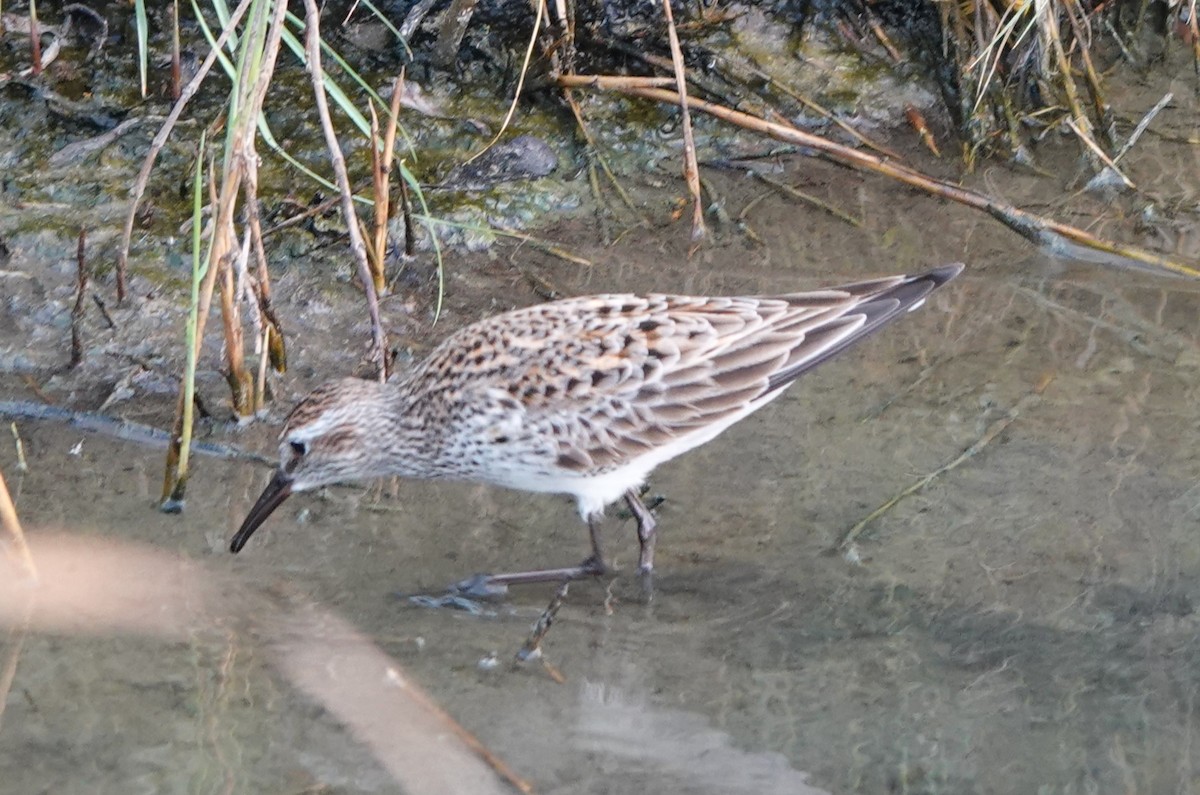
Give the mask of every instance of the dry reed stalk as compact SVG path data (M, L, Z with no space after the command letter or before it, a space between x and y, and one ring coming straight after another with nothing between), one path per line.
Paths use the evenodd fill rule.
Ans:
M17 457L17 471L22 474L29 473L29 468L24 449L24 444L19 432L16 422L10 422L10 432L14 441L15 452Z
M380 298L386 296L385 260L386 254L386 221L388 209L387 179L380 149L380 130L378 116L373 103L367 103L370 119L370 152L372 161L373 217L372 228L369 235L361 218L357 218L362 236L367 240L367 256L375 291ZM380 240L379 234L382 227L384 239Z
M1113 158L1113 162L1119 162L1133 147L1145 132L1149 125L1157 116L1174 98L1172 92L1167 92L1139 121L1127 140Z
M253 377L245 364L244 337L239 306L236 293L233 263L237 253L231 241L225 255L219 259L219 281L222 327L224 335L226 360L226 379L231 391L231 402L236 416L241 420L250 418L255 414L254 397L255 390Z
M684 144L684 176L693 204L690 256L707 236L707 230L704 223L702 197L698 164L688 102L686 70L669 0L662 0L668 35L679 103Z
M1110 151L1114 148L1112 117L1112 112L1104 98L1100 76L1095 68L1091 56L1086 13L1081 7L1078 0L1063 0L1065 12L1072 27L1073 34L1078 45L1078 51L1097 127L1105 149Z
M257 169L246 171L244 186L246 225L254 251L256 263L256 272L253 286L264 333L263 343L258 351L265 361L269 359L272 368L278 373L285 373L287 368L286 346L281 324L271 302L270 278L263 240L264 235L258 210ZM262 396L265 391L265 371L260 367L260 374L256 389L256 411L265 405Z
M868 27L879 43L888 54L894 64L898 64L903 63L905 59L883 29L878 19L875 14L871 13L869 4L865 9Z
M366 245L360 232L345 163L336 134L333 128L326 97L320 55L319 10L314 0L305 0L306 20L306 51L316 104L329 155L341 196L342 211L367 301L378 368L377 377L381 383L387 381L388 371L387 344L379 312L378 298L367 257Z
M656 87L667 88L677 85L677 77L655 77L624 75L590 75L586 76L588 83L587 87L609 90L618 90L628 87Z
M385 203L385 211L377 217L376 242L381 262L385 260L388 234L388 222L394 214L394 208L390 199L391 169L395 162L395 142L401 108L401 98L404 92L405 71L403 68L393 83L393 91L389 108L389 118L385 134L382 164L382 196ZM406 222L406 233L411 222L410 217ZM403 188L403 175L399 181Z
M1066 118L1065 124L1080 140L1087 149L1097 158L1098 162L1102 163L1120 179L1126 188L1132 190L1136 188L1134 184L1117 166L1114 160L1091 138L1084 134L1071 118Z
M38 579L38 572L28 545L14 504L2 473L0 473L0 524L4 527L11 539L17 553L17 557L29 578L36 583Z
M404 82L404 71L394 80L387 127L381 141L377 114L373 104L368 105L371 122L371 134L372 176L374 203L374 218L370 245L367 251L377 294L382 296L387 294L386 264L388 235L388 223L393 210L390 198L390 181L391 169L394 159L394 146Z
M1040 5L1037 14L1039 32L1045 49L1052 54L1060 77L1060 84L1063 90L1071 117L1075 123L1077 135L1086 142L1094 142L1094 130L1091 121L1082 109L1071 68L1065 52L1056 14L1048 5ZM1091 150L1098 147L1086 147Z
M842 118L811 98L802 94L789 84L768 73L751 58L749 64L736 64L733 68L744 69L759 80L765 81L802 106L817 114L830 123L835 125L848 135L858 141L866 147L894 159L902 159L899 154L866 136ZM748 84L747 80L742 76L742 84Z
M256 192L258 157L256 151L257 124L273 74L285 27L286 3L276 3L272 5L273 16L268 20L265 13L250 20L250 29L243 33L247 40L262 40L260 58L244 58L243 71L238 82L237 116L231 120L229 159L224 165L220 197L215 207L211 255L201 300L196 343L198 352L210 303L214 280L220 278L222 315L228 380L235 412L239 418L249 418L255 414L255 381L245 365L243 330L234 286L233 263L237 237L234 224L234 217L239 197L250 184Z
M222 322L225 340L227 371L234 411L241 418L253 417L256 391L253 376L245 367L243 336L234 288L232 261L236 255L234 217L237 204L248 170L258 167L254 144L257 122L276 61L284 27L287 3L275 3L270 9L274 13L268 21L264 14L251 20L251 28L268 25L262 40L260 58L244 58L243 69L257 69L255 81L247 71L239 83L238 115L232 122L219 194L213 197L213 215L206 273L200 287L193 353L199 359L215 286L219 277L221 289ZM184 397L189 387L182 383L164 473L162 504L164 510L181 511L189 473L187 453L182 448L186 420L190 415L190 407ZM214 180L210 179L210 194L216 192ZM252 31L245 31L245 37L253 37Z
M566 678L558 669L546 660L541 647L542 642L556 619L558 613L565 602L569 591L570 581L565 579L556 591L551 601L535 623L530 635L514 657L514 663L518 664L525 663L532 659L538 660L549 676L558 684L565 684Z

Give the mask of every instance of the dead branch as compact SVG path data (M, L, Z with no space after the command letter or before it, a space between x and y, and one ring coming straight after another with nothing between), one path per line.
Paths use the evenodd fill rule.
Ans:
M1081 229L1030 213L976 191L933 178L912 168L876 155L842 145L783 123L769 121L689 96L687 100L690 107L747 129L756 131L782 141L805 147L838 164L878 173L929 193L985 212L1035 244L1054 251L1069 250L1068 243L1163 270L1176 275L1200 279L1200 264L1192 265L1133 246L1126 246L1101 239ZM623 87L614 89L624 94L675 105L681 100L677 93L658 88ZM592 85L589 76L561 75L556 79L559 86L581 88Z

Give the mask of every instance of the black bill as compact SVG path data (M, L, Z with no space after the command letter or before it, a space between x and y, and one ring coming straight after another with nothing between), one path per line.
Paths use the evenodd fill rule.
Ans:
M230 549L231 553L238 553L254 532L269 516L291 493L291 479L284 471L278 470L249 512L240 528L231 540Z

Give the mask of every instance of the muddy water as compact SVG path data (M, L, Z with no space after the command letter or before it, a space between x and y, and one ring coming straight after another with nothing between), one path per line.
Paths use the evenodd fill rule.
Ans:
M784 398L701 449L663 467L650 484L662 503L656 596L647 604L630 575L637 553L631 522L610 518L608 544L624 576L575 586L544 646L563 683L536 667L484 669L478 662L494 653L506 664L551 593L525 588L484 616L406 606L389 592L439 587L472 572L574 563L587 551L586 534L567 501L467 485L406 483L293 498L236 558L224 548L269 474L257 465L200 460L182 518L154 512L162 453L49 424L19 423L31 472L16 477L13 446L0 446L0 459L32 537L55 531L141 543L182 556L258 598L285 593L339 614L390 655L453 716L542 793L1023 792L1190 792L1197 789L1200 596L1200 452L1200 286L1144 273L1051 259L980 215L806 160L776 174L864 219L856 230L812 208L767 197L746 215L761 245L729 226L689 261L680 225L632 227L609 247L589 221L567 221L545 233L594 261L583 267L526 247L449 261L449 307L434 336L497 309L538 301L528 276L562 291L653 290L699 293L790 291L963 259L969 270L920 311L799 382ZM253 631L182 631L171 641L121 634L40 633L36 626L2 646L17 666L0 727L0 792L397 792L398 786L358 737L281 677ZM973 182L1019 203L1196 258L1200 167L1196 147L1148 136L1126 163L1139 187L1163 197L1161 222L1144 231L1131 221L1139 202L1078 197L1061 203L1063 181L990 167ZM333 333L298 350L299 366L282 388L289 396L350 369ZM880 504L976 445L976 452L870 523L856 541L857 562L829 553L841 535ZM748 177L710 174L733 216L767 189ZM269 452L273 427L214 430L214 440ZM1194 136L1195 98L1181 90L1162 127ZM162 424L172 400L149 396L125 415ZM285 277L277 301L296 314L312 292ZM1146 87L1125 99L1144 111L1161 96ZM648 217L662 220L670 195L647 196ZM356 304L352 288L343 285L346 313ZM31 397L13 382L2 397Z

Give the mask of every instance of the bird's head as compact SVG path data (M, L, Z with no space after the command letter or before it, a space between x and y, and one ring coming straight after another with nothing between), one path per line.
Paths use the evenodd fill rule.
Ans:
M290 494L314 489L334 483L361 479L382 474L382 446L377 438L386 422L387 411L381 384L358 379L345 379L324 384L304 398L289 414L280 437L280 465L231 541L230 550L237 553L254 532Z

